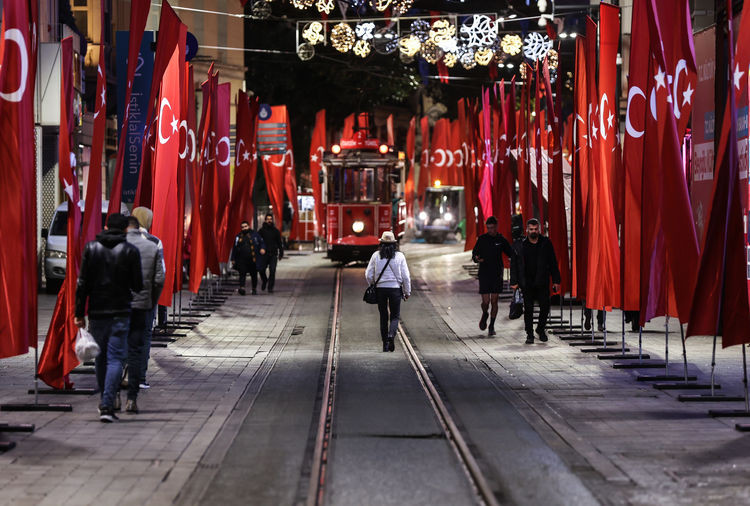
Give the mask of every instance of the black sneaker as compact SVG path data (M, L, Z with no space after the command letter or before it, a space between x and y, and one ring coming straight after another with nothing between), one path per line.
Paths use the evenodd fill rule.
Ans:
M241 287L242 288L239 288L238 292L239 294L244 296L246 293L245 288Z
M545 332L544 330L537 330L536 332L539 337L539 340L542 342L546 342L548 341L548 337Z
M383 352L388 352L389 350L389 344L387 340L384 340L382 341L383 345Z
M479 325L480 330L485 330L487 327L487 320L489 316L488 312L483 312L482 316L480 320Z
M267 286L267 280L262 280L261 289L261 290L265 290Z
M394 352L395 350L395 346L394 339L389 339L388 342L388 351L390 352Z
M491 336L495 336L496 334L493 324L489 326L488 335Z
M587 315L584 320L584 329L587 330L591 330L591 317Z
M118 418L114 414L113 408L105 407L99 407L99 418L102 423L112 423Z
M136 414L139 412L136 400L132 399L128 399L126 405L125 411L128 413Z
M529 334L528 334L526 339L525 344L534 344L534 339L533 335Z
M600 332L603 332L605 328L603 323L599 323L598 322L597 327Z

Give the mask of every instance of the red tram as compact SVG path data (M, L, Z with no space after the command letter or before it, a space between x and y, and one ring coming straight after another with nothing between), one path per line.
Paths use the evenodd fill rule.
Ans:
M391 229L399 239L403 234L403 220L394 220L394 208L399 216L405 208L402 202L395 199L400 176L399 161L392 148L369 136L366 128L353 133L352 139L342 139L341 144L332 146L323 156L323 202L325 206L327 252L330 259L338 262L367 261L378 246L381 233Z

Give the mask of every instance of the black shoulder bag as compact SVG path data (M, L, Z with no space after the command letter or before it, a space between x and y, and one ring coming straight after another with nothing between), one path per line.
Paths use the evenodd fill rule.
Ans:
M380 274L374 284L370 285L366 290L363 297L363 301L369 304L377 304L376 286L390 262L391 258L389 258L386 263Z

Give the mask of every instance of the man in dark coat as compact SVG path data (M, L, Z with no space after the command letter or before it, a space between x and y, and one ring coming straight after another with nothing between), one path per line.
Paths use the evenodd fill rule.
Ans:
M131 310L132 292L141 292L143 285L140 254L137 248L126 241L125 231L129 220L121 214L115 213L108 217L105 229L96 239L86 244L82 256L75 297L75 324L82 328L86 325L85 318L86 310L90 319L89 330L99 346L100 352L95 361L96 376L101 396L99 413L101 422L113 422L116 418L114 411L115 396L122 377L122 365L127 355Z
M230 258L233 268L239 272L239 282L240 286L239 291L240 295L245 295L246 274L251 274L252 291L253 296L257 294L257 274L259 269L263 264L263 257L266 253L264 241L260 235L251 229L248 220L241 223L241 232L236 236Z
M265 267L259 271L262 283L261 289L264 290L268 287L268 292L273 294L275 282L275 277L277 262L282 259L284 255L281 232L275 227L272 213L268 213L265 217L264 223L258 233L262 236L266 249ZM266 267L268 267L268 276L266 276Z
M514 289L520 286L524 299L524 312L525 328L527 336L526 344L533 344L534 340L533 330L533 317L534 301L538 302L540 309L539 319L536 331L541 342L548 341L545 330L550 307L550 297L549 286L551 278L553 291L558 292L561 277L553 246L548 238L540 234L540 225L537 219L531 218L527 223L527 235L525 239L514 241L513 248L516 253L511 262L511 287Z
M479 328L484 331L487 327L487 318L490 317L490 321L488 335L495 336L494 324L498 310L498 296L502 291L504 265L501 258L504 252L511 260L515 253L510 244L498 231L498 221L494 216L490 216L486 221L487 232L479 236L472 252L472 260L479 265L478 277L479 283L479 292L482 298L481 306L482 314L479 324ZM491 303L491 313L487 314Z

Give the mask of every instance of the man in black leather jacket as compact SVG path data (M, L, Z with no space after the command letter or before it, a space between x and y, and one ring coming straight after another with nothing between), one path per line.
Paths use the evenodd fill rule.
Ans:
M114 398L122 378L122 364L126 357L132 297L132 293L143 289L140 256L137 248L126 241L125 230L129 221L122 214L116 213L108 216L106 229L94 240L86 244L83 252L75 299L75 324L84 328L86 311L88 303L89 331L101 349L95 361L97 381L102 395L99 410L101 422L113 422L116 418L114 411Z
M261 289L264 290L268 287L268 292L272 294L274 290L276 269L278 260L282 259L284 254L281 234L278 228L275 227L272 213L267 213L265 217L264 223L258 232L264 241L266 249L266 260L265 264L268 268L268 276L266 276L265 266L260 272L262 284Z
M520 286L524 299L524 312L525 328L527 336L526 344L533 344L534 340L533 327L533 311L535 301L539 303L540 311L536 332L543 343L548 340L545 329L550 307L550 298L549 285L551 279L553 291L558 292L561 276L552 243L547 237L541 235L539 221L533 218L527 221L527 236L522 240L516 240L513 245L515 255L511 261L511 288L515 289Z

